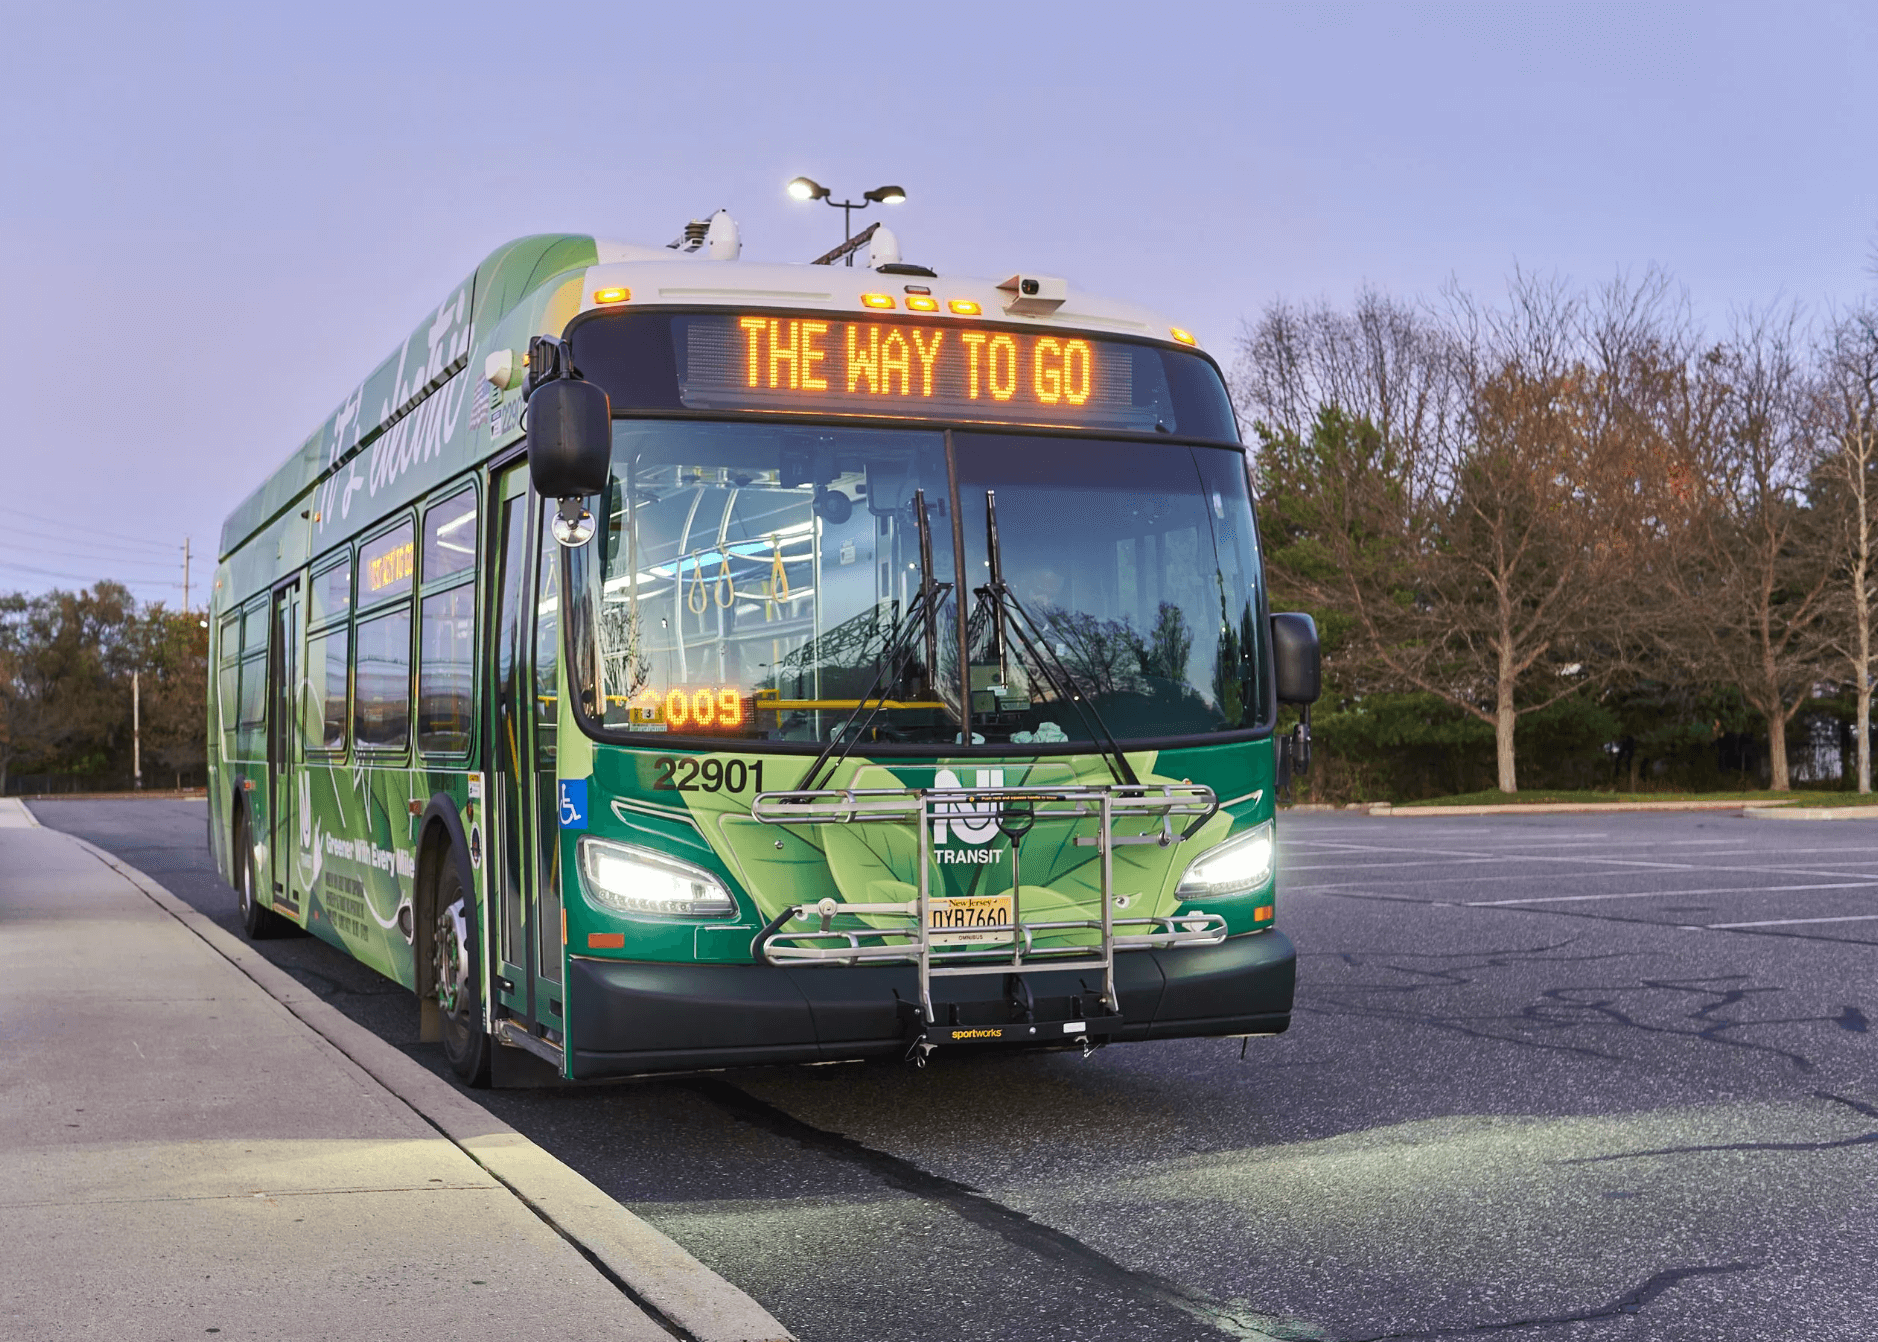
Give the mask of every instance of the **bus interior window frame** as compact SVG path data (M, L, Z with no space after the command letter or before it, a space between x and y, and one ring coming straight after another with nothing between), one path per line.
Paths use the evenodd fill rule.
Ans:
M416 540L418 562L412 591L414 656L412 665L414 688L409 742L417 760L461 766L476 757L481 740L480 721L483 660L481 642L483 621L484 573L484 535L488 494L481 472L473 470L442 483L421 502ZM466 746L459 751L428 751L422 748L419 721L422 694L423 608L425 598L450 592L462 586L472 586L470 653L470 697ZM426 529L431 513L465 493L471 494L476 506L471 531L476 549L468 565L432 583L424 569Z
M353 543L348 541L321 555L308 565L308 607L311 612L313 596L321 579L344 566L348 574L348 598L343 613L314 622L309 621L306 633L305 676L314 674L309 651L314 640L343 628L347 633L347 645L344 725L339 748L307 745L305 721L301 723L302 756L329 765L344 764L351 747L353 700L353 639L352 622L356 601L356 556ZM323 722L324 704L322 679L321 717Z
M267 759L267 725L269 642L269 608L273 589L268 588L250 597L238 605L234 613L239 634L236 658L236 686L234 722L234 751L230 762L264 766ZM259 698L262 716L252 720L242 717L244 695L250 673L261 676L262 688ZM257 646L250 648L247 636L250 621L258 618L261 637Z
M417 528L418 508L407 505L352 542L355 553L353 578L352 629L348 652L348 745L354 758L382 767L413 760L415 747L415 709L418 626L416 615L417 587L415 561L410 588L398 595L381 598L368 607L362 599L362 562L367 546L407 524L411 527L413 553L420 538ZM394 613L403 604L410 616L407 633L406 694L406 731L404 744L396 747L362 745L357 741L359 627Z
M215 733L220 757L226 764L239 760L238 743L240 698L239 685L241 654L240 640L243 614L241 604L237 604L219 617L216 628L215 690L218 708L218 719ZM234 687L232 694L224 692L222 675L225 671L233 673Z

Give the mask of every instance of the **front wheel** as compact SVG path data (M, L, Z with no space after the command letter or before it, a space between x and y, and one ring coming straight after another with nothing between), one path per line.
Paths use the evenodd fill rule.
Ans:
M484 1030L480 989L481 975L473 906L453 853L445 853L437 883L432 948L434 974L444 1052L455 1074L471 1087L485 1087L490 1084L492 1042Z

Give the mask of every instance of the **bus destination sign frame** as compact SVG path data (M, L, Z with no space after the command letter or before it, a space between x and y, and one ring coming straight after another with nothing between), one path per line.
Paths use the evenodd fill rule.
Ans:
M687 314L674 321L680 403L691 410L757 410L1151 432L1163 412L1151 388L1137 388L1136 346L1073 332L1016 330L969 323L733 312L722 314Z

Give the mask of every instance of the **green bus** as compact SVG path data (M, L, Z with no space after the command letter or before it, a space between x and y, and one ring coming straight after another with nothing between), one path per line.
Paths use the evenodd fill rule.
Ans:
M564 1080L746 1065L903 1057L970 1048L1091 1048L1122 1040L1278 1034L1290 1019L1296 954L1274 923L1274 792L1308 751L1308 727L1277 732L1278 705L1317 697L1317 640L1308 617L1267 611L1247 463L1220 371L1189 334L1147 310L1082 294L1049 275L975 281L896 262L863 268L745 263L719 215L708 246L685 252L562 235L522 238L490 254L225 523L213 588L209 840L253 938L305 929L415 991L424 1030L471 1085L550 1066Z

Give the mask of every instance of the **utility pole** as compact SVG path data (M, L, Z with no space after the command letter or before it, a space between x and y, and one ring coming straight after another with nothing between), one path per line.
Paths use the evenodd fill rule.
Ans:
M134 668L133 673L133 781L135 790L141 790L142 784L140 745L140 672Z
M186 536L183 548L183 610L186 615L190 610L189 598L190 584L190 538Z

